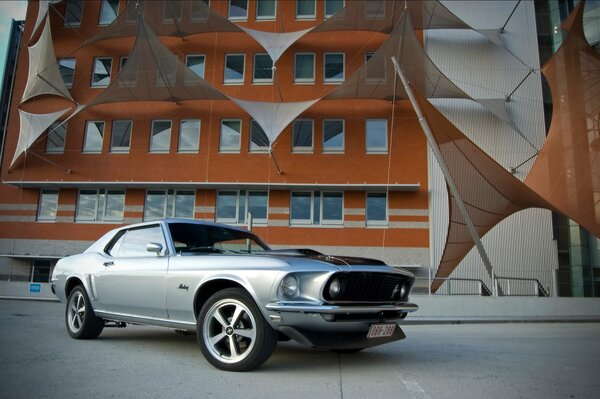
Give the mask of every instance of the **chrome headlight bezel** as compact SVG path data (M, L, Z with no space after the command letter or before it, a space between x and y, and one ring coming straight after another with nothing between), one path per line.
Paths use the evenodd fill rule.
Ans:
M288 274L281 280L279 288L279 295L283 298L289 300L297 297L300 291L300 285L298 277L292 274Z

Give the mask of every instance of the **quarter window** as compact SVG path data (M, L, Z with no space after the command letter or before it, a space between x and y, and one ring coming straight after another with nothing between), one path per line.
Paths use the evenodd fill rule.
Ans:
M101 4L99 20L99 25L107 25L112 23L116 19L118 14L119 0L102 0Z
M296 0L296 19L316 19L315 4L315 0Z
M294 121L293 128L293 133L292 152L313 152L313 141L314 121L306 119L299 119Z
M295 55L295 60L294 81L298 83L310 83L314 82L315 78L314 72L315 66L315 55L312 53L299 53Z
M246 20L248 13L248 0L229 0L229 5L228 18L231 20Z
M67 122L58 121L51 124L48 130L47 142L46 147L46 152L49 153L61 154L64 152L66 136L67 126Z
M367 193L366 204L366 220L367 226L379 226L387 224L387 197L386 193Z
M104 122L98 121L88 121L86 124L86 129L85 133L84 142L83 153L99 153L102 151L104 128Z
M148 190L146 194L146 198L144 210L144 220L154 220L171 217L184 218L193 218L195 209L195 191L173 190Z
M223 120L221 123L220 142L220 146L219 148L221 152L240 152L241 128L242 121L238 119L234 120Z
M124 214L125 190L86 189L79 191L77 210L75 220L79 222L122 222Z
M40 202L39 200L37 219L39 221L52 221L56 220L58 203L59 190L42 190L40 193Z
M268 193L265 191L259 191L234 190L230 191L220 191L217 193L216 222L239 224L245 224L247 213L251 214L253 219L253 223L264 224L267 222L268 203Z
M130 146L132 126L132 121L122 120L113 120L111 143L111 152L116 153L125 153L129 152Z
M256 0L256 20L271 20L275 19L276 15L276 0Z
M199 148L200 138L201 121L196 119L187 119L185 120L181 120L180 125L179 133L178 150L180 152L198 152Z
M259 123L252 119L251 123L250 142L250 146L249 150L252 152L263 152L268 151L269 147L269 140L267 136L262 128Z
M323 120L323 152L344 152L344 120L334 119L336 120Z
M343 82L345 77L344 70L344 59L345 57L343 53L324 53L324 82L331 83L338 83Z
M312 192L291 192L291 225L339 225L343 223L343 192L325 192L316 191Z
M71 88L73 84L74 71L76 63L76 58L63 58L58 60L58 64L60 73L66 87Z
M150 152L154 152L163 153L169 152L170 147L171 131L171 120L154 120L152 126L151 138L150 145Z
M227 54L225 58L224 79L224 83L231 84L243 84L244 80L244 74L245 54Z
M365 124L366 138L366 151L373 153L384 153L388 151L387 144L387 120L383 119L367 119Z
M65 26L73 27L77 27L81 25L81 22L83 10L83 0L68 0L65 9L65 15L64 22Z
M91 87L105 87L109 85L111 77L112 58L98 57L94 59Z
M253 82L258 83L269 83L273 82L273 63L271 57L267 54L254 54Z

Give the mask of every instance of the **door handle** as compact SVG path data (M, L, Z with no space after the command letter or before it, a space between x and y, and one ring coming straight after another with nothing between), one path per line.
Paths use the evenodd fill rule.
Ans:
M114 264L114 262L110 261L106 261L108 262L104 262L103 265L106 267L113 266Z

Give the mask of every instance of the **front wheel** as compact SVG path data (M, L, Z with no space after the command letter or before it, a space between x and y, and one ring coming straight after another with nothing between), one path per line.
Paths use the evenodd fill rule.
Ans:
M83 286L78 285L70 293L67 303L65 315L66 326L69 334L72 338L79 339L89 339L98 338L104 327L104 320L96 316L92 308L88 297Z
M261 365L271 356L277 343L277 334L266 321L251 297L244 290L236 288L228 288L213 294L205 303L199 313L197 323L197 337L200 348L207 361L217 368L228 371L248 371Z

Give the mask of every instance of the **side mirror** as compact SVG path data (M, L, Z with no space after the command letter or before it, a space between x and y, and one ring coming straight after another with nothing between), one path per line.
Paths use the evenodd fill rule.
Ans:
M153 242L151 242L147 244L146 248L147 252L155 253L157 256L162 255L163 248L162 244Z

